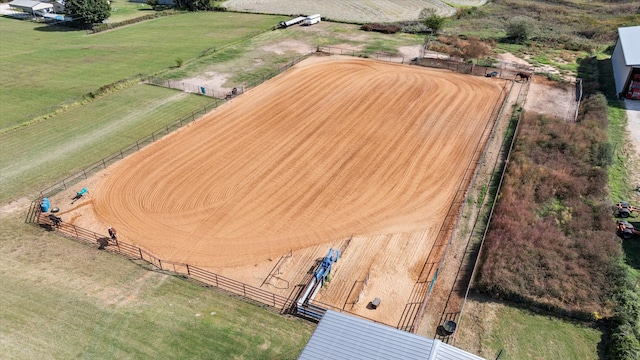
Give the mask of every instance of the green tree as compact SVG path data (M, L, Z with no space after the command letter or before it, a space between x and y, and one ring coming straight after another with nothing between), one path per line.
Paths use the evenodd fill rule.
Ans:
M187 10L192 11L202 11L213 10L213 7L211 3L211 0L183 0L182 4L186 7Z
M146 3L151 6L153 10L156 10L158 8L159 2L158 0L147 0L147 2Z
M420 11L419 17L419 21L427 27L433 31L433 34L437 34L444 25L446 21L446 18L441 16L436 13L434 9L425 8Z
M72 18L74 23L80 26L84 27L103 22L106 19L110 16L111 9L108 0L65 0L65 13Z
M506 27L506 33L507 39L515 43L521 44L526 43L530 39L533 34L535 30L535 22L533 19L526 16L517 16L509 20Z

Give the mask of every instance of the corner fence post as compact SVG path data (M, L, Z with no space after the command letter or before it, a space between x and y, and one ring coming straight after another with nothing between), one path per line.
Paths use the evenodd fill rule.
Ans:
M186 263L187 275L190 276L190 271L188 263L187 265Z
M140 248L138 248L140 257L140 259L144 259L143 258L142 252Z

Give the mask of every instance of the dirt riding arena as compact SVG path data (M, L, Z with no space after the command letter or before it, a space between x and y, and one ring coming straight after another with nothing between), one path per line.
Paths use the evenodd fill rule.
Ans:
M232 100L193 123L113 165L82 185L90 188L87 196L59 212L64 221L102 233L109 227L117 228L119 240L140 246L161 259L192 264L284 296L289 296L309 277L308 272L331 248L344 250L334 267L329 284L318 293L316 301L396 327L404 308L459 188L467 189L465 171L474 165L493 125L495 110L501 106L508 82L499 79L470 76L421 67L337 56L316 56L303 61L285 73ZM53 204L65 203L74 194L69 190L52 199ZM378 309L367 309L367 303L377 296L383 301Z

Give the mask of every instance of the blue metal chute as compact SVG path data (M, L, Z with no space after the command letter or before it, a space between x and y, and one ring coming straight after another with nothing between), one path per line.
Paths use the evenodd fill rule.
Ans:
M44 212L48 212L51 206L49 198L43 198L41 204L41 211Z

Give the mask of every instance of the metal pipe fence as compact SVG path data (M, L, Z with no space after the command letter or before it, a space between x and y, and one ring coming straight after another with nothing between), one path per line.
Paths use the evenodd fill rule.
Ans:
M481 259L484 244L499 196L503 184L507 166L514 146L516 138L520 128L520 124L523 116L523 112L520 112L513 132L510 137L504 139L505 144L501 147L505 150L504 159L501 164L498 182L486 220L486 224L483 231L473 265L469 276L470 280L465 290L463 301L457 320L458 326L460 325L461 316L475 279L479 270L480 263L477 259ZM516 101L516 104L524 104L530 85L529 81L525 86L524 91L521 90ZM506 144L508 141L508 148L506 148ZM455 337L457 334L453 338L455 343Z
M282 312L289 307L290 302L287 298L257 287L234 280L204 269L188 264L164 260L137 246L113 239L106 235L96 233L73 224L63 222L56 224L50 219L39 212L40 199L34 201L31 205L27 222L32 223L84 244L95 246L106 251L117 254L131 260L143 260L157 270L173 273L206 287L215 288Z
M415 315L414 320L409 326L410 332L417 332L418 322L423 316L428 301L436 281L439 273L443 266L446 255L452 242L461 216L464 210L472 189L477 179L477 170L482 164L486 156L489 142L494 135L497 123L506 105L512 88L510 87L508 91L503 87L500 94L502 102L495 104L489 118L494 120L488 122L483 131L482 137L487 139L485 145L481 148L481 141L477 144L472 157L466 168L462 179L459 184L458 189L440 229L435 243L431 251L437 246L444 249L442 255L437 263L425 263L425 267L431 264L431 268L426 272L424 266L419 276L418 283L422 280L429 283L428 289ZM450 219L455 219L453 226L451 228L443 226L448 223ZM427 262L432 257L430 252Z

